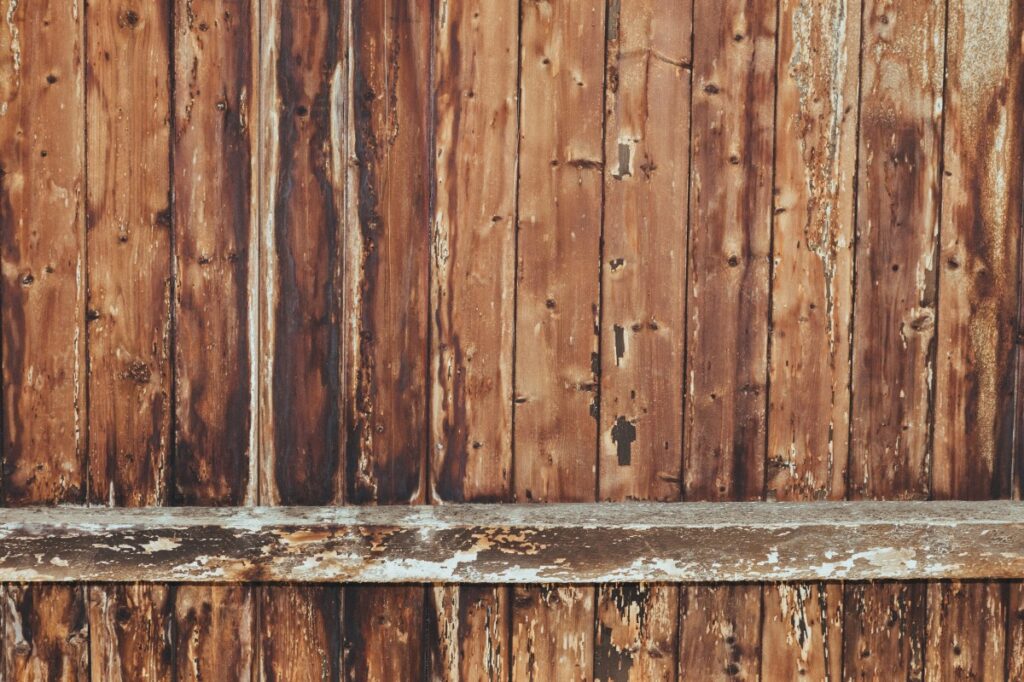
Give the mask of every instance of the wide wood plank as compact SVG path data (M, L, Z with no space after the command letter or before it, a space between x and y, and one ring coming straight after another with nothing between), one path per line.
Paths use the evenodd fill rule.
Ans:
M581 2L527 3L521 5L519 176L514 436L515 442L514 497L522 501L592 501L596 494L598 394L599 388L600 259L602 203L605 3L595 0ZM594 588L567 589L544 587L516 590L512 607L512 679L589 679L593 676Z
M129 584L115 585L94 585L89 587L88 621L90 630L89 651L91 679L100 682L132 682L136 680L151 682L169 682L174 679L175 633L173 622L175 592L173 585Z
M84 16L80 3L4 1L0 3L0 129L0 253L3 275L0 281L0 326L2 330L3 498L6 505L85 502L86 487L85 340L85 147ZM85 591L82 587L9 585L3 591L5 630L0 678L11 680L83 680L88 678L88 630L85 614Z
M258 9L255 0L218 0L200 5L184 0L176 0L174 11L174 105L173 160L175 252L175 379L176 445L171 502L210 505L251 503L255 501L255 404L253 350L256 344L257 202L256 168L258 117ZM251 679L256 631L254 599L251 588L231 586L183 586L177 590L175 607L176 669L180 680Z

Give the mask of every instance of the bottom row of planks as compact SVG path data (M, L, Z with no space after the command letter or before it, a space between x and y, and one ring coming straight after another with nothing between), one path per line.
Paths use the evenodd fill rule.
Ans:
M544 680L883 679L887 680L1024 679L1024 591L1022 583L977 581L731 585L482 586L188 585L141 584L65 585L4 585L3 680Z

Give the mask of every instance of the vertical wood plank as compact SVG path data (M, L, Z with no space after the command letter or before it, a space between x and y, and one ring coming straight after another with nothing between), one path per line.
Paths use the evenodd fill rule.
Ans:
M261 136L261 274L268 286L261 287L260 416L260 499L262 504L327 505L343 502L343 468L341 454L341 255L345 178L345 102L347 82L347 3L317 1L287 2L269 0L262 5L260 89L263 130ZM258 587L260 680L341 680L341 588L336 586L269 586Z
M163 1L130 6L96 4L86 7L87 44L86 69L88 177L87 190L88 242L89 490L89 503L134 506L165 503L171 436L171 256L170 113L171 3ZM172 589L158 585L97 585L89 587L90 654L92 678L99 680L170 680L173 672Z
M173 160L176 295L175 300L175 381L176 441L172 501L181 504L212 505L253 503L255 495L254 456L254 376L251 369L255 332L256 221L256 151L258 123L258 9L254 0L218 0L200 5L186 0L176 0L174 10L174 109ZM252 588L235 586L187 585L175 591L176 668L179 680L253 679L255 609Z
M1024 183L1024 135L1019 124L1024 111L1023 10L1018 3L976 3L953 0L949 5L947 41L939 275L938 354L932 486L932 496L941 499L984 499L1010 496L1011 487L1016 341L1017 280ZM1000 584L987 582L944 582L928 585L927 679L1004 679L1006 594Z
M719 5L695 3L694 26L687 303L687 354L683 493L687 500L759 499L763 496L769 299L776 13L775 2L730 0ZM761 588L755 585L689 586L681 590L679 659L681 679L712 679L737 675L757 680L760 654Z
M590 1L525 3L522 8L521 101L518 217L519 221L517 286L515 436L515 497L521 501L593 501L595 493L596 462L589 454L596 451L596 416L600 235L601 221L604 2Z
M774 112L775 4L766 0L749 3L731 0L716 6L697 3L695 15L689 250L686 442L684 453L684 494L690 500L761 499L764 484L765 398L772 187L772 136Z
M758 680L761 654L760 626L761 592L757 585L738 585L694 586L681 590L680 611L680 647L679 654L680 680Z
M0 253L4 273L0 281L3 393L3 497L6 505L84 503L86 487L85 408L85 158L84 9L80 3L48 2L25 3L6 0L0 3L0 129ZM2 591L4 617L3 669L0 678L8 680L88 680L88 639L84 587L59 585L7 586Z
M934 450L932 470L933 495L940 498L981 499L1009 496L1013 429L1013 388L1016 347L1017 271L1021 224L1024 132L1020 124L1024 111L1024 62L1021 57L1024 10L1015 2L976 3L953 0L949 7L945 109L939 285L938 350Z
M862 64L853 353L853 387L849 495L854 498L921 498L929 496L929 439L935 366L936 271L944 45L945 4L921 0L897 3L890 0L866 0L863 9ZM879 675L901 679L922 678L926 596L924 584L882 583L847 587L844 624L845 678L864 679Z
M1024 583L1017 581L1008 581L1007 586L1007 625L1006 644L1007 654L1005 680L1017 680L1024 679Z
M166 585L136 584L90 586L88 611L91 679L101 682L130 682L141 680L156 682L173 680L175 649L173 608L174 604L174 588Z
M424 502L426 497L429 253L432 184L431 125L432 4L426 0L373 2L354 0L351 13L352 59L350 121L349 226L346 236L345 315L345 436L347 500L352 503L402 504ZM348 678L378 680L411 679L422 671L425 590L418 587L355 587L346 589L343 610L345 667Z
M435 196L431 241L431 489L433 502L502 502L510 499L512 456L512 374L514 319L519 17L517 1L473 2L439 2L434 18ZM433 680L507 680L509 660L508 624L509 588L499 586L440 586L428 591L428 644Z
M602 263L599 500L649 499L674 501L680 497L683 412L684 309L689 141L692 2L666 3L626 0L608 5L605 88L604 254ZM597 591L594 678L600 680L672 680L677 676L678 587L663 585L601 585Z
M854 199L856 175L861 2L852 0L812 3L780 1L777 67L773 272L769 373L767 490L768 499L795 500L841 499L845 498L850 395L850 330L853 291ZM842 674L842 587L834 584L764 586L762 677L766 679L840 679Z
M599 348L600 248L602 207L605 2L595 0L521 4L518 239L514 433L515 442L514 495L520 501L593 501L596 491ZM593 679L594 589L589 587L546 587L515 588L512 609L513 680Z
M984 680L1005 680L1007 633L1006 594L1002 585L995 582L942 582L929 583L927 590L927 639L925 669L925 679L932 681L973 679Z

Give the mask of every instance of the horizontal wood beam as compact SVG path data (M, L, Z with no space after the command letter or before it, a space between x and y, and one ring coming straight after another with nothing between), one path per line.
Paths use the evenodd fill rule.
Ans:
M1024 578L1024 504L1000 501L990 502L703 503L637 503L301 508L24 508L0 510L0 581L360 582L567 583L643 581L684 582L981 578Z

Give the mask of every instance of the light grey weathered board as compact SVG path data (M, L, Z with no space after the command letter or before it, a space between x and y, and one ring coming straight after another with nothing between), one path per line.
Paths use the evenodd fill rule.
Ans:
M405 507L164 508L127 509L62 507L8 509L0 513L0 581L358 582L565 583L656 581L662 582L1010 578L1024 578L1024 505L1018 502L661 503L409 506Z

